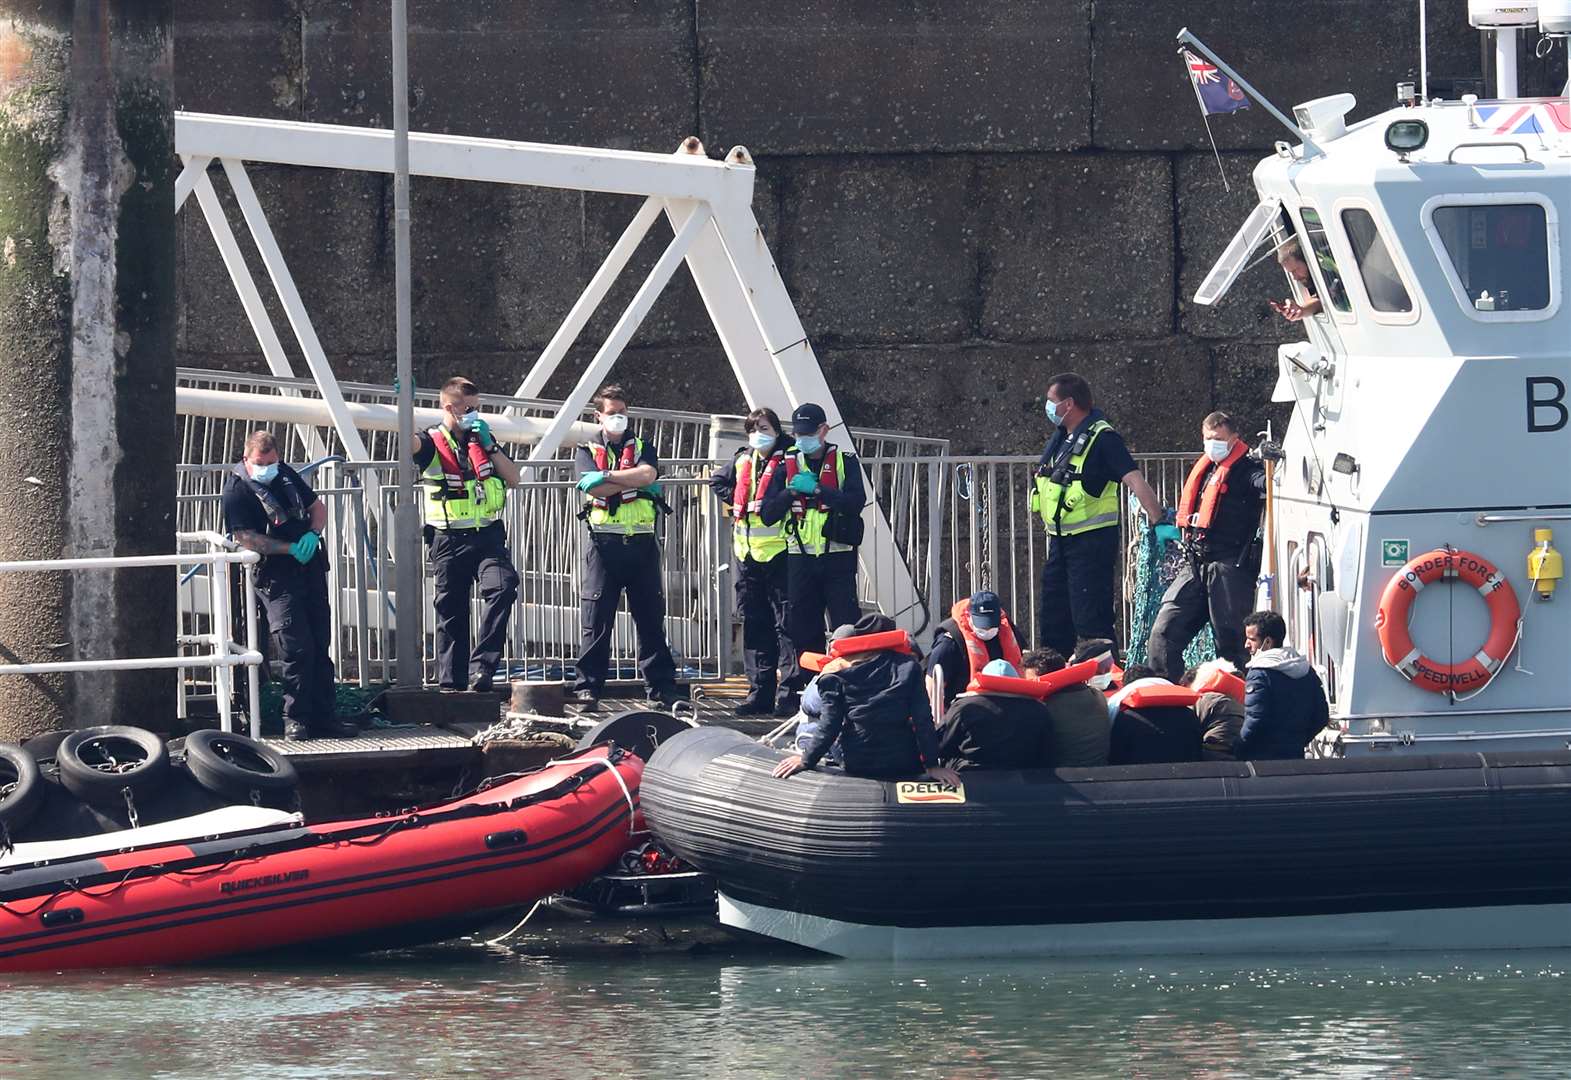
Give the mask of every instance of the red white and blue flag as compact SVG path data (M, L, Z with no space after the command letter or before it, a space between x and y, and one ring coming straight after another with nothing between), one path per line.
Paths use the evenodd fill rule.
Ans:
M1184 49L1183 54L1188 72L1204 114L1209 115L1230 113L1250 107L1248 99L1236 82L1222 75L1216 66L1192 52Z
M1571 132L1571 105L1563 101L1548 101L1536 103L1477 106L1477 115L1481 124L1496 135L1517 134L1561 134Z

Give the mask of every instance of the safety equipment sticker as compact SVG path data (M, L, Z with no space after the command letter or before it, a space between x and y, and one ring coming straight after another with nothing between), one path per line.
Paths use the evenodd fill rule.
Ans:
M1403 567L1410 559L1410 541L1406 539L1383 539L1381 543L1382 567Z
M958 787L953 787L939 781L924 780L896 782L897 801L902 804L964 804L966 800L963 784Z

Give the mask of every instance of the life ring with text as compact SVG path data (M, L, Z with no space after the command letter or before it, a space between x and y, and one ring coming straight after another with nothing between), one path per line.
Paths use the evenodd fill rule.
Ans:
M1385 586L1376 614L1376 628L1386 662L1417 686L1430 692L1452 694L1485 686L1505 663L1516 646L1521 611L1514 589L1494 565L1473 552L1438 548L1410 560ZM1423 655L1415 645L1408 629L1414 603L1424 587L1439 582L1453 584L1460 581L1478 590L1489 610L1491 621L1487 640L1474 655L1458 663L1442 664Z

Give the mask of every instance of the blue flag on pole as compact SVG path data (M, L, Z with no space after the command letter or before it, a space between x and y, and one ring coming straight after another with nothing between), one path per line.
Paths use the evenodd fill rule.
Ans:
M1203 111L1207 115L1231 113L1249 107L1248 98L1236 82L1222 75L1214 64L1185 49L1184 55L1188 71Z

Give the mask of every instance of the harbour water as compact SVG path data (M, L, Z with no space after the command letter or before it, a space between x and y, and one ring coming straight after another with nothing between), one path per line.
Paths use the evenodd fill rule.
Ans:
M548 955L457 943L344 961L15 977L0 982L0 1075L8 1080L277 1078L610 1077L1118 1077L1565 1077L1571 1060L1571 951L1116 961L858 964L780 950L649 954L617 950Z

